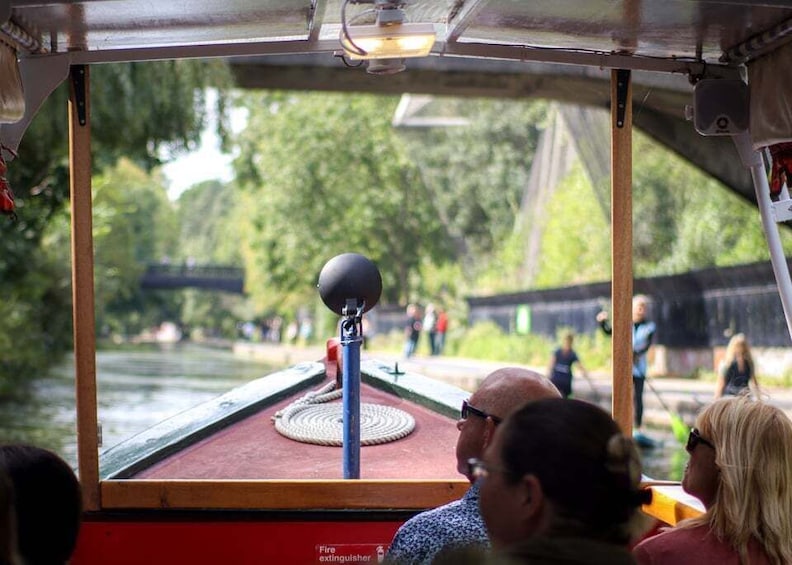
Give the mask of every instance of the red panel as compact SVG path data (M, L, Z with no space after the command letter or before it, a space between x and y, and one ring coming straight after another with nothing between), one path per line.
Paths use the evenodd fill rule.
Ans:
M72 565L209 565L288 564L377 563L377 550L386 550L401 522L258 522L248 521L226 522L131 522L115 521L99 522L85 521L82 526Z

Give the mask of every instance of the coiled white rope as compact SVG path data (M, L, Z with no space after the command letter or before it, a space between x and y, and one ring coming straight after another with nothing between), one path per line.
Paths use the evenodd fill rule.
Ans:
M276 413L273 417L276 430L282 435L299 442L330 446L343 446L343 404L339 402L329 403L342 397L342 389L335 389L335 382L330 382L319 390L310 392ZM415 420L411 415L400 409L382 405L361 402L360 409L360 445L373 445L391 442L406 436L414 430Z

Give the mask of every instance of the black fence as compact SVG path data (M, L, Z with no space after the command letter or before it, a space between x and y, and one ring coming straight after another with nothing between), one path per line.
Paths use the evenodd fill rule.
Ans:
M677 275L634 279L634 291L649 296L649 317L658 325L655 344L675 348L712 348L726 345L730 336L738 332L747 334L753 347L792 347L770 261L737 266L705 269ZM595 316L599 311L610 307L611 285L607 282L480 297L468 297L468 324L491 320L507 332L540 334L555 339L558 330L563 327L581 334L599 331ZM405 306L378 304L367 316L372 333L387 333L395 329L402 330L406 319Z
M634 279L634 291L649 296L649 317L657 323L656 344L671 347L712 347L725 345L731 335L738 332L746 333L754 347L787 347L791 344L771 264L767 261L733 267L711 268L670 276ZM481 297L468 297L469 323L491 320L508 332L535 333L554 338L559 327L568 327L579 333L590 333L597 330L596 313L609 306L611 288L609 282Z

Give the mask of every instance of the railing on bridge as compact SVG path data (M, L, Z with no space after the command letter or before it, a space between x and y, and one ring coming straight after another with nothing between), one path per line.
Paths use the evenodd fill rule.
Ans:
M215 290L240 294L244 293L244 269L231 266L226 266L177 264L157 264L148 266L146 271L140 280L141 288L152 289L161 289L196 288L208 290Z

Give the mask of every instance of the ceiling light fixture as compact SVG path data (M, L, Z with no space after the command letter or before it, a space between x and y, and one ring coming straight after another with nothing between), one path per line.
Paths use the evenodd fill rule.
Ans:
M395 2L391 0L373 0L376 22L372 25L349 26L346 17L346 6L350 1L354 3L373 3L359 0L345 0L342 5L340 41L344 51L344 56L352 60L385 60L390 62L369 63L369 72L383 72L370 70L385 67L392 73L405 69L400 59L411 57L424 57L430 53L436 37L434 26L430 23L408 23L404 21L403 2ZM398 65L394 65L392 61L398 61Z
M377 25L354 26L349 29L349 34L347 38L342 37L341 42L346 55L351 59L403 58L412 57L424 57L428 55L435 41L435 32L432 24L412 23L403 23L385 26Z

